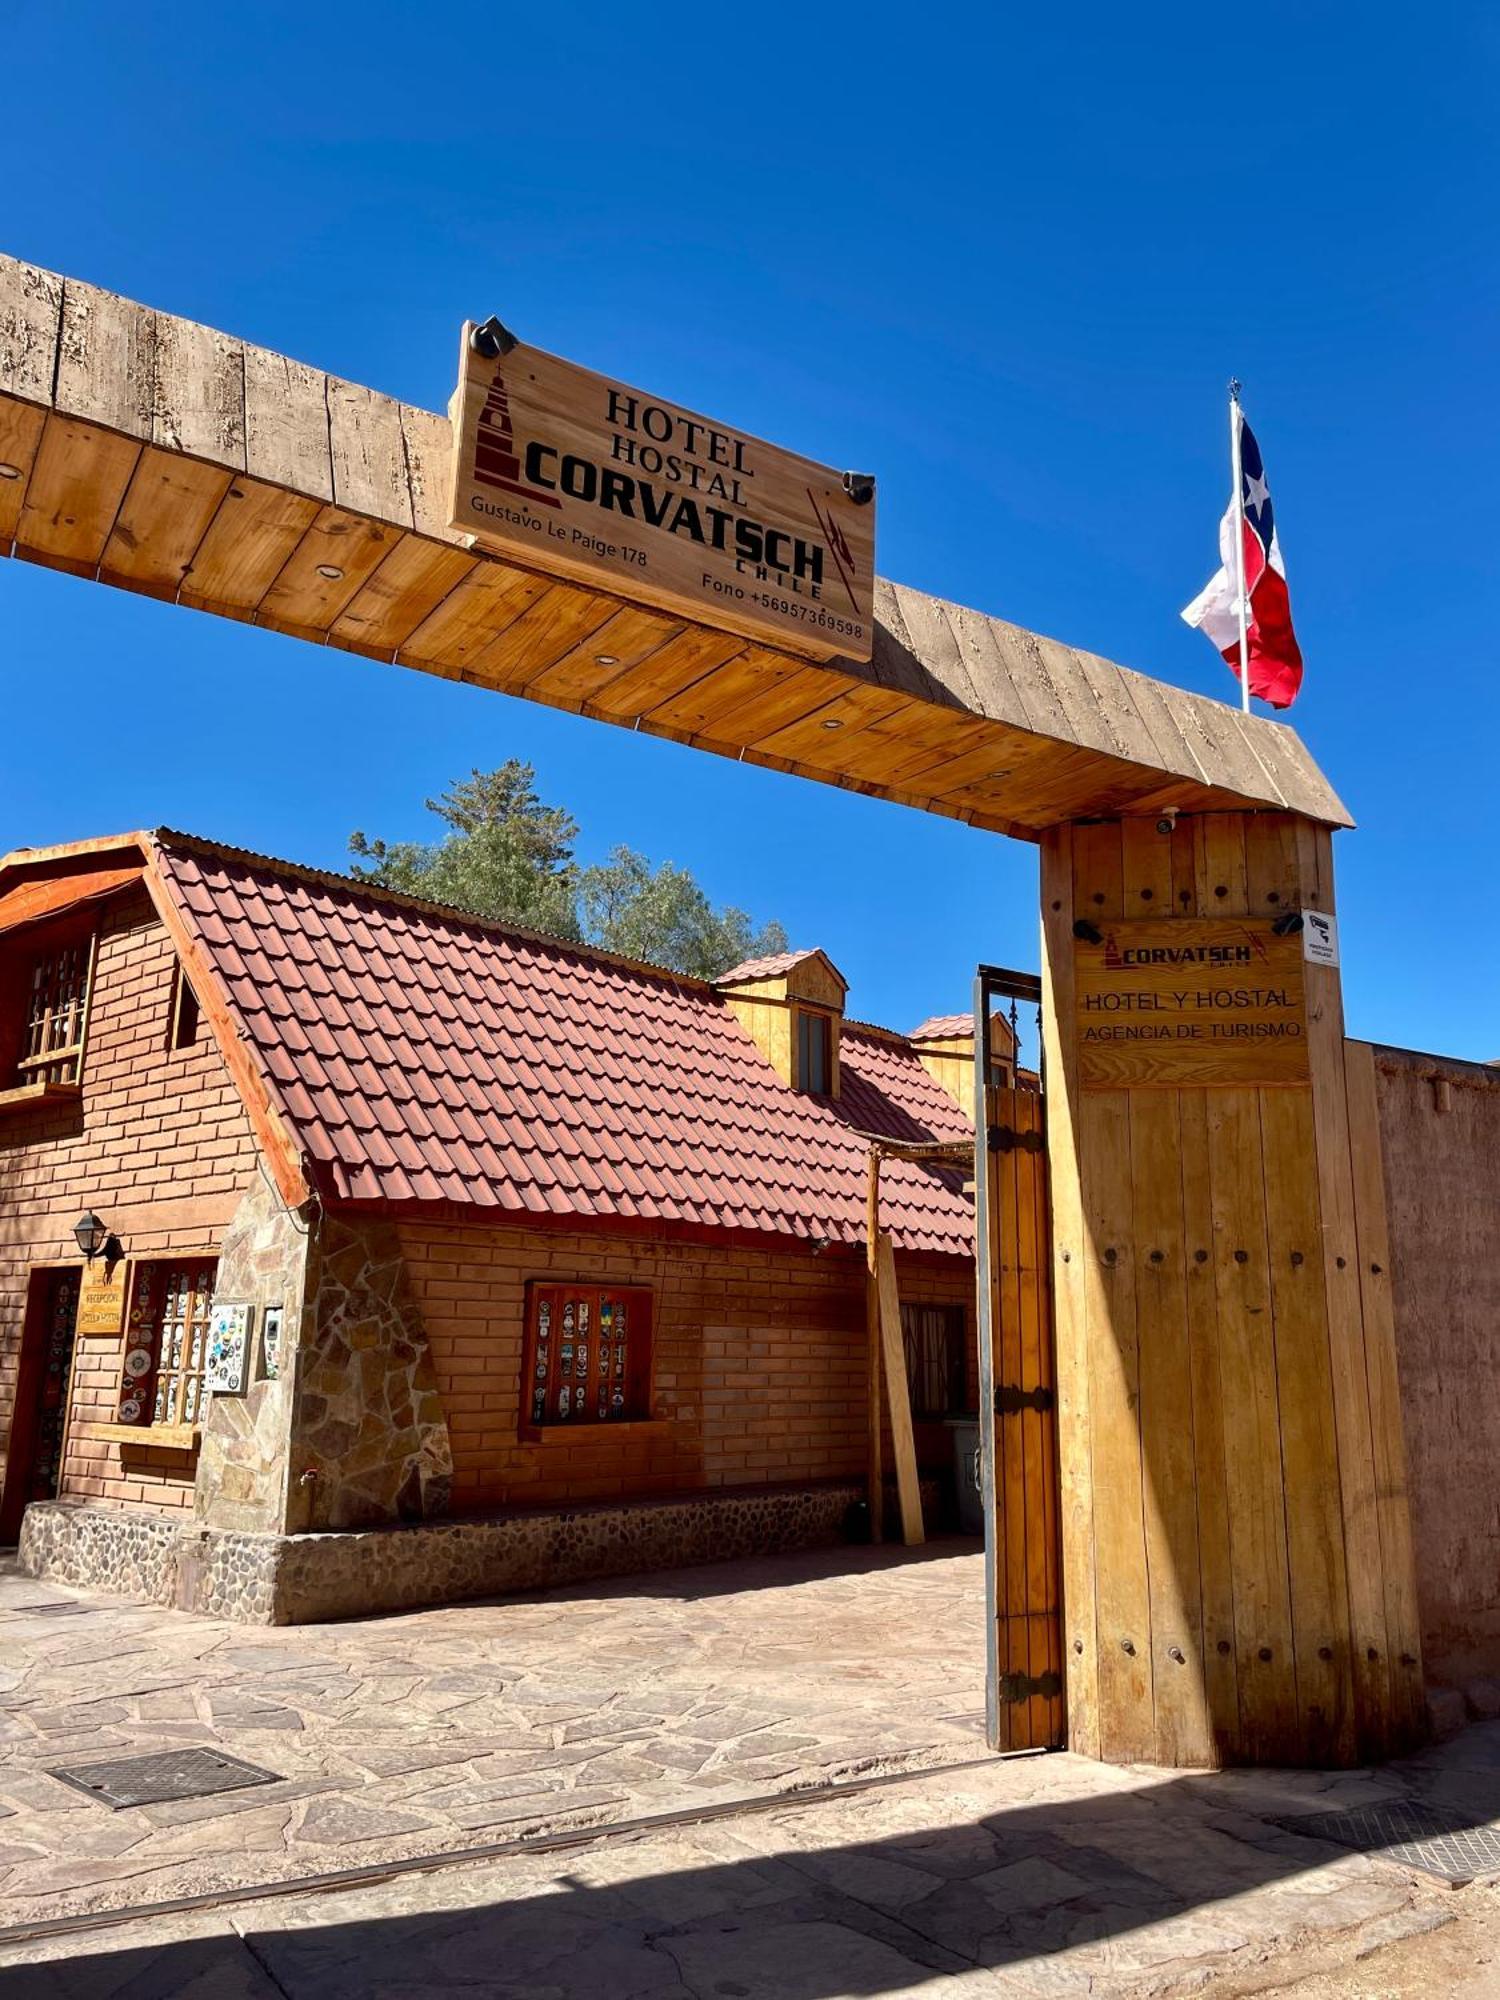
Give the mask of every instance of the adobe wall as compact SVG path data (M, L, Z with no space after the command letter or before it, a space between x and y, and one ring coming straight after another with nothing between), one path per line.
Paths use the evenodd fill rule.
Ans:
M30 1266L80 1262L72 1231L80 1214L91 1208L119 1235L130 1258L213 1253L256 1170L256 1148L246 1115L205 1025L191 1049L171 1051L169 1033L175 953L143 890L101 905L99 945L79 1104L7 1114L0 1120L0 1451L8 1436ZM86 1426L115 1418L121 1356L118 1340L84 1340L76 1348L74 1406L63 1473L64 1493L110 1504L188 1509L194 1500L193 1455L89 1438Z
M863 1259L834 1250L815 1257L809 1245L710 1246L595 1233L401 1224L399 1230L411 1289L425 1326L452 1444L455 1513L772 1483L854 1478L864 1470L866 1373ZM528 1280L646 1285L654 1293L654 1404L649 1422L555 1427L535 1443L520 1439L525 1290ZM898 1262L903 1298L973 1305L973 1271L964 1259L902 1257Z
M1380 1047L1375 1056L1393 1272L1398 1361L1425 1666L1429 1683L1460 1686L1477 1675L1500 1676L1500 1264L1500 1070Z

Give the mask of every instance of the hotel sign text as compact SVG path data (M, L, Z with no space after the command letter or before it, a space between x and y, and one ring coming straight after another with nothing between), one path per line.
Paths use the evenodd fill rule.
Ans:
M455 404L451 524L522 565L810 657L867 659L871 654L875 504L870 481L860 505L837 472L520 343L501 353L481 354L465 327Z
M1269 919L1247 918L1099 922L1100 943L1078 939L1075 945L1075 1019L1080 1083L1096 1087L1185 1086L1223 1084L1253 1086L1306 1082L1309 1077L1302 939L1275 935Z

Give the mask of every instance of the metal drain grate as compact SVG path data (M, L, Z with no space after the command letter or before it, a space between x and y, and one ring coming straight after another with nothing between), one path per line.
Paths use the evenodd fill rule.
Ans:
M94 1608L86 1604L70 1600L18 1605L9 1608L16 1613L44 1616L59 1616L83 1614Z
M1500 1872L1500 1821L1474 1824L1472 1819L1451 1810L1413 1801L1399 1800L1381 1804L1307 1816L1277 1818L1275 1823L1292 1832L1332 1842L1358 1852L1374 1854L1423 1871L1455 1885L1467 1884L1477 1877Z
M71 1767L53 1768L49 1774L114 1810L212 1795L251 1786L281 1782L279 1774L247 1764L221 1751L194 1747Z

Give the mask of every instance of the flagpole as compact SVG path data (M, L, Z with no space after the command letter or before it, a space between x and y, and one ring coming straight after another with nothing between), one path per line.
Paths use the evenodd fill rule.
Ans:
M1248 659L1248 634L1244 550L1244 517L1239 414L1239 380L1232 377L1229 386L1229 414L1235 529L1235 543L1240 675L1243 713L1250 714L1250 697Z

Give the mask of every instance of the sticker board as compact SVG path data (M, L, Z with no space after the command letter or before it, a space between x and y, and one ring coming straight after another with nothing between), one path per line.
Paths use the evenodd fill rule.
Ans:
M253 1310L249 1304L215 1303L211 1311L203 1389L214 1395L243 1395L246 1386L249 1340Z
M78 1336L119 1339L124 1327L128 1266L122 1258L109 1270L101 1263L91 1263L86 1267L80 1284L76 1327Z
M872 650L875 504L872 479L848 492L841 473L522 343L488 356L476 350L465 325L454 403L450 525L525 567L812 658L869 659Z
M1278 936L1269 919L1161 919L1102 924L1100 942L1075 941L1075 1019L1079 1081L1086 1087L1115 1088L1301 1084L1310 1077L1303 972L1303 944L1298 935Z

